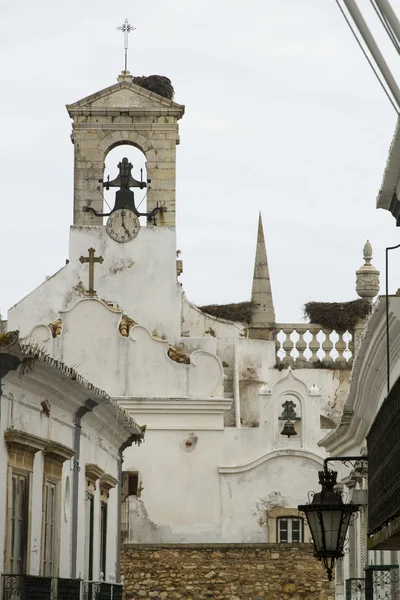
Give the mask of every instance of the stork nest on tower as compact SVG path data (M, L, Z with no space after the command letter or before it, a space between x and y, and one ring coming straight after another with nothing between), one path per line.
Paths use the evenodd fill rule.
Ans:
M164 76L158 75L151 75L149 76L139 76L133 77L133 83L149 91L157 94L170 100L172 100L174 96L174 89L170 79Z
M217 318L245 323L250 323L254 307L254 303L250 301L243 302L220 305L214 304L197 307L203 312Z
M353 301L339 303L335 302L309 302L304 305L304 318L309 319L310 323L318 324L327 329L333 329L338 332L342 332L353 329L357 322L365 318L371 313L372 305L368 300L362 299L358 299Z

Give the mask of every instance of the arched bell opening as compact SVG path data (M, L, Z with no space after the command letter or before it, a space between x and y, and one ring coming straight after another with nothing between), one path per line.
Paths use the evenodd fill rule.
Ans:
M280 402L278 422L279 437L282 438L292 439L301 441L302 435L302 408L299 399L293 394L286 394L280 398Z
M143 189L139 186L130 188L134 195L135 208L141 213L147 213L147 191L148 193L147 180L146 156L139 148L131 143L125 143L121 142L114 145L108 152L105 158L104 171L104 193L103 212L108 213L113 210L116 202L116 192L118 192L118 186L107 189L107 181L113 182L119 176L120 170L119 166L124 159L127 159L127 164L132 165L131 172L132 178L138 182L143 184ZM142 216L138 218L142 227L147 225L147 217ZM104 217L104 224L108 218Z

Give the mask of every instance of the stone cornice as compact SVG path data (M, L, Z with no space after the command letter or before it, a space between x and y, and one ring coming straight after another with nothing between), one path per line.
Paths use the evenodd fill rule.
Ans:
M51 441L46 444L44 451L45 456L52 458L61 464L70 459L74 456L75 452L70 448L58 442L54 441Z
M191 399L181 398L141 398L115 397L121 407L127 411L132 412L136 415L141 414L157 414L161 413L166 414L208 414L213 413L222 414L231 408L232 403L232 399L220 398Z
M94 483L104 475L104 471L101 468L94 464L90 463L89 463L85 465L85 477L91 481L93 483Z
M185 109L184 105L180 105L173 101L148 90L131 82L122 81L88 96L76 102L66 106L71 119L80 114L88 114L86 113L78 112L85 109L87 110L91 108L91 104L116 92L122 89L128 89L137 96L140 96L158 104L158 107L150 106L149 110L155 109L159 111L172 110L176 111L178 118L183 116ZM93 107L97 110L99 115L112 114L112 110L125 112L136 109L130 107ZM148 110L144 106L137 110ZM107 109L111 113L106 113Z
M100 487L101 489L105 489L107 492L118 484L118 480L109 474L103 474L100 479Z
M68 110L72 118L80 116L111 116L115 117L123 114L127 114L131 117L149 117L149 122L152 117L163 116L170 116L179 118L183 115L181 110L168 107L136 107L125 108L127 107L93 107L87 106ZM99 127L92 127L93 123L89 122L90 123L75 124L73 129L90 129L94 128L103 129L102 123L97 126ZM120 128L123 130L127 129L126 125ZM115 130L115 126L112 126L112 130ZM158 129L161 129L160 124ZM176 130L176 123L174 127ZM150 129L148 125L147 130Z
M220 474L233 474L246 472L251 470L272 459L283 457L291 457L289 458L298 457L304 459L308 459L318 464L319 468L323 463L323 457L310 450L279 449L264 453L262 455L244 463L228 466L219 466L218 470Z
M22 450L27 451L34 453L40 451L44 451L48 440L42 438L26 432L19 430L11 429L7 429L4 433L4 437L8 448L16 447Z

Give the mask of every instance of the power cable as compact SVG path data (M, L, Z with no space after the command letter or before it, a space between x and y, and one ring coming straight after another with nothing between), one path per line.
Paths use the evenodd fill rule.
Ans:
M349 20L347 16L341 6L338 0L336 0L336 4L337 4L351 31L369 64L377 79L398 116L400 114L392 98L386 88L372 62L365 50Z

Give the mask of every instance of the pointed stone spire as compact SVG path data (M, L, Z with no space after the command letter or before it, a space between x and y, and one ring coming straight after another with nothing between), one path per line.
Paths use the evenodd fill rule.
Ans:
M261 213L260 211L259 216L257 241L254 271L251 300L254 304L249 333L249 337L255 339L270 339L272 330L275 322L275 315L272 296L269 272L266 250Z
M373 256L372 247L368 239L364 246L363 251L364 264L356 273L356 290L358 295L362 298L367 299L372 302L373 298L379 293L379 272L371 263Z

